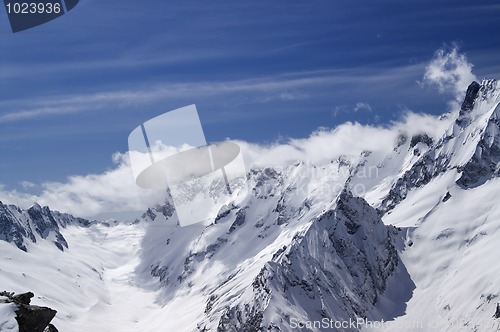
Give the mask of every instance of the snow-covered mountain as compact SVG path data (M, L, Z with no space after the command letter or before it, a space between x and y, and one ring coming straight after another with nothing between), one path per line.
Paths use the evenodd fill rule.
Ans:
M83 221L83 219L78 219L68 215L56 212L52 212L47 206L43 208L37 204L33 205L30 209L24 211L13 205L6 205L0 202L0 239L9 242L13 242L20 250L27 251L28 242L35 243L41 239L51 240L61 251L69 247L64 237L60 232L59 225L63 226L69 223Z
M99 330L104 331L402 331L494 331L500 329L499 320L493 317L500 294L500 264L495 264L496 244L500 239L500 106L500 88L493 79L470 84L457 118L443 118L451 124L438 138L422 129L416 136L401 132L390 155L365 150L360 156L334 158L325 165L296 164L281 169L271 168L250 169L246 184L229 204L222 207L216 218L207 222L179 228L174 206L169 202L149 209L134 223L97 223L51 211L36 205L26 211L13 206L0 205L0 247L4 254L0 266L0 283L9 291L22 292L31 290L40 296L32 301L58 310L54 323L61 331ZM217 197L211 188L196 191Z
M383 213L390 210L406 198L407 194L411 189L420 187L427 184L440 174L456 170L460 176L455 182L464 188L468 188L480 185L490 179L499 175L498 163L500 162L500 152L499 135L500 125L498 105L500 101L500 95L497 88L497 82L493 80L484 80L481 85L474 81L468 88L465 99L455 122L447 131L440 140L415 161L394 184L389 193L384 199L379 208Z

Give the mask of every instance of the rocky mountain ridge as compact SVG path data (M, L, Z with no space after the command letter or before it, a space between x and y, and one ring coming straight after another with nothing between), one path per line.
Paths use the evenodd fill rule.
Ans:
M393 185L388 194L377 209L383 214L389 211L406 198L408 191L426 185L434 178L440 174L455 169L461 175L455 182L465 188L477 186L491 178L499 176L500 148L500 110L498 106L500 101L500 91L497 87L497 80L485 80L480 84L473 81L468 89L457 119L440 140L431 146Z

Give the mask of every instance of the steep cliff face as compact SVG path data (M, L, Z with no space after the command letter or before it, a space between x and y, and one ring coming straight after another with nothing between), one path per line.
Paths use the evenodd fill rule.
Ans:
M27 210L23 210L13 205L5 205L0 202L0 239L5 241L14 243L20 250L27 251L27 244L26 240L30 240L33 244L42 239L52 241L62 252L66 248L68 248L68 244L63 236L60 232L59 225L64 225L67 221L68 215L58 213L54 213L47 207L42 208L37 203ZM59 224L58 219L61 221Z
M144 281L152 277L159 281L162 298L167 304L173 301L177 303L177 309L185 303L186 316L202 331L259 331L263 329L286 331L290 329L291 319L353 319L374 316L375 306L395 268L400 264L393 242L398 233L394 227L383 225L376 211L361 198L353 196L345 186L352 164L339 159L323 167L318 167L301 163L280 170L269 168L251 170L248 177L248 190L242 191L232 203L222 208L212 223L178 227L175 214L170 213L169 203L148 211L137 223L146 225L146 233L142 242L141 261L137 270ZM205 302L202 307L191 302L194 297Z
M353 197L351 193L344 189L337 199L334 207L315 218L305 232L296 236L273 255L273 259L265 264L253 281L252 285L242 297L248 297L251 301L244 301L224 310L217 327L217 331L291 331L301 322L314 321L319 322L325 319L339 322L369 317L378 297L385 290L388 279L400 261L391 236L392 229L384 225L375 211L363 199ZM350 331L350 328L340 328L339 331Z
M500 148L500 128L499 124L500 110L499 106L500 98L500 91L497 87L497 80L484 80L481 84L474 82L469 86L463 105L456 120L439 141L437 142L426 152L394 182L391 189L378 208L381 214L391 210L407 197L409 191L426 185L433 179L446 172L456 172L461 175L456 182L464 188L477 186L494 177L499 176Z

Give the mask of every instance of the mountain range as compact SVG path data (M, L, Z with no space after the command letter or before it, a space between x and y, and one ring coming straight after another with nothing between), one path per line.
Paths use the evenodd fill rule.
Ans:
M356 157L341 156L319 166L302 162L284 167L251 168L230 202L225 201L216 217L207 222L180 227L173 204L169 201L151 208L134 222L91 221L35 205L26 210L0 203L0 284L8 291L21 292L32 291L37 295L32 302L58 310L53 322L60 331L415 331L500 331L500 321L495 314L500 293L500 264L496 263L497 244L500 240L500 87L494 79L469 84L460 112L442 115L451 125L436 139L422 127L417 135L400 132L389 155L366 150ZM220 186L207 186L202 190L192 187L192 195L208 195L218 203ZM9 326L0 319L0 330L13 331Z

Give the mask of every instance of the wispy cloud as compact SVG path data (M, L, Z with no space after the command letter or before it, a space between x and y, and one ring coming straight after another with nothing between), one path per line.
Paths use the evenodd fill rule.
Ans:
M60 106L35 108L30 110L21 110L0 115L0 123L10 122L17 121L34 118L42 116L61 114L66 114L75 113L83 110L83 107L64 105Z
M49 97L24 100L18 99L0 101L0 108L7 111L0 115L0 123L18 121L52 115L70 114L80 112L93 111L107 107L115 109L147 104L169 99L178 98L197 100L201 98L215 98L244 95L244 97L256 103L270 102L274 100L289 101L308 98L317 95L324 94L336 87L344 88L351 86L360 89L370 86L374 90L373 83L385 82L385 87L397 86L403 80L411 81L410 77L415 76L421 68L420 64L386 70L361 68L341 69L330 69L302 72L287 73L264 77L230 81L213 81L178 83L165 82L143 87L68 95L57 95ZM367 105L361 104L353 107L359 109L367 109Z
M0 72L0 80L6 80L21 77L29 77L45 75L56 75L81 72L102 70L111 71L116 70L116 71L134 68L145 68L154 66L167 65L174 66L183 65L200 61L208 61L216 59L221 60L230 57L241 55L233 53L230 55L221 51L188 52L176 54L168 53L155 54L148 53L144 50L133 52L131 51L127 54L122 55L120 58L84 60L69 62L60 61L56 62L49 62L42 66L37 62L20 64L16 63L4 63Z
M332 113L333 116L336 117L343 113L350 113L354 112L355 113L361 111L372 112L373 110L369 103L363 102L357 102L356 104L352 105L344 105L336 106Z
M367 103L363 102L357 102L354 108L354 112L362 111L363 110L371 112L372 111L372 107Z

